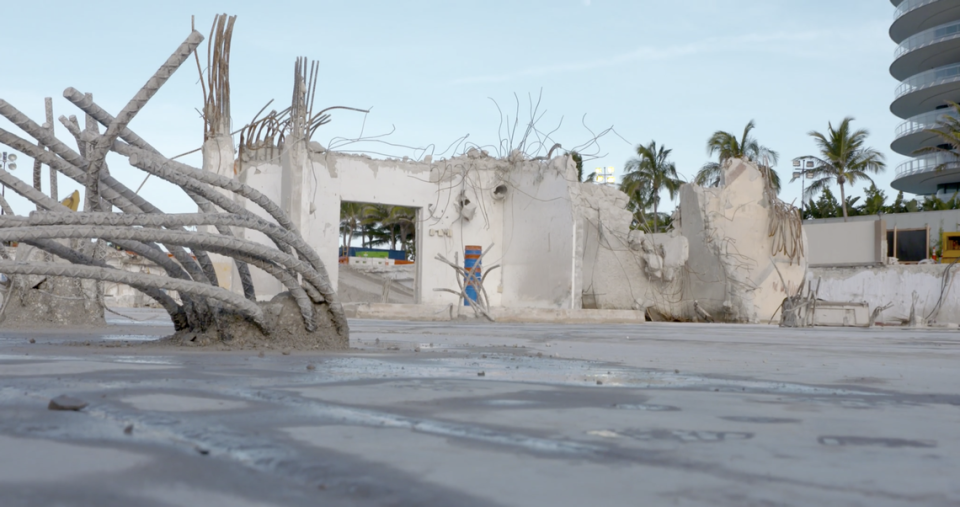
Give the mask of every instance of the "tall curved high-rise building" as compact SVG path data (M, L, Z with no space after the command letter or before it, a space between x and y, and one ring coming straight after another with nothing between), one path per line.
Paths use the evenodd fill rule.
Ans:
M945 146L938 137L924 130L936 127L937 121L944 115L957 116L947 101L960 103L960 0L890 0L896 8L889 35L898 44L890 72L899 82L890 110L905 121L898 126L891 150L913 158L897 167L895 178L891 184L894 189L922 195L939 194L949 196L960 190L960 159L949 154L918 154L917 150L931 146ZM934 170L945 163L945 168L939 171Z

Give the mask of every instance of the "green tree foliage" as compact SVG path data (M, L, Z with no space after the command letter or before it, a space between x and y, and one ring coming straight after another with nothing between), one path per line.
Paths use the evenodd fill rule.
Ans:
M577 175L578 181L584 183L591 183L596 175L596 172L593 172L588 175L583 175L583 160L582 155L575 151L571 151L570 155L576 165Z
M849 213L849 216L856 216L864 214L863 211L863 207L856 204L860 199L860 196L847 196L845 200L845 206Z
M357 232L361 233L363 238L361 243L362 247L388 246L395 251L399 243L401 249L409 254L414 253L416 226L416 209L407 207L386 205L343 202L341 206L341 232L343 236L342 256L346 252Z
M340 223L340 230L344 241L341 256L347 255L348 249L352 242L355 232L361 229L364 218L364 209L365 205L361 203L341 202Z
M906 201L902 191L898 193L893 203L886 205L886 196L885 192L872 183L870 187L866 189L862 205L857 205L861 197L849 196L845 199L849 216L883 214L908 213L912 212L953 209L960 209L960 196L956 195L945 201L935 197L927 197L922 204L915 199ZM820 193L818 200L809 199L804 212L804 219L832 218L842 216L842 208L828 187Z
M390 243L391 249L395 249L395 241L392 237L392 230L381 225L389 218L390 207L382 204L365 204L363 210L363 219L362 223L363 227L364 237L362 244L363 247L381 246Z
M944 153L960 158L960 125L960 119L954 117L943 115L937 122L937 128L924 130L926 132L934 134L942 140L947 147L942 146L935 146L922 148L916 151L918 154L931 152ZM960 104L950 101L947 102L957 115L960 116ZM938 171L943 169L948 163L944 163L934 169Z
M919 207L917 201L915 200L906 201L902 191L900 191L892 204L886 208L885 213L905 213L918 211Z
M837 216L840 212L840 204L829 189L826 187L815 202L811 197L804 212L804 219L811 219L832 218Z
M638 222L646 224L647 220L645 214L646 210L652 208L653 232L659 232L660 214L658 210L661 198L660 194L664 191L668 192L671 200L675 198L682 183L677 174L675 164L668 160L672 150L657 145L655 141L651 141L647 146L639 145L636 148L637 157L630 159L625 166L625 172L619 188L631 198L628 207L633 211Z
M673 215L664 212L660 212L655 215L652 213L635 213L633 221L631 225L631 229L638 229L648 233L653 232L656 225L662 232L667 232L673 229Z
M941 199L936 196L929 196L925 198L922 204L922 211L939 211L960 209L960 196L956 193L946 200Z
M855 119L846 116L835 130L830 122L826 134L814 131L808 133L814 139L819 151L818 156L807 156L818 160L819 165L807 171L813 181L806 191L808 198L823 191L831 184L835 183L839 186L843 215L845 219L849 216L845 188L847 184L852 186L860 179L872 181L867 173L877 173L885 169L884 156L878 151L865 145L869 133L866 129L852 130L850 123Z
M708 162L700 169L695 178L697 184L703 186L717 186L722 178L722 169L725 162L730 159L735 158L745 159L756 164L764 177L768 188L779 194L781 183L778 173L773 168L778 162L779 156L777 152L761 145L751 134L756 125L752 119L745 127L741 137L724 131L717 131L708 139L707 146L708 156L718 155L719 162Z
M887 211L886 202L886 196L884 192L876 187L875 183L871 183L871 186L865 190L865 198L864 203L860 211L865 215L869 215L883 213Z
M415 255L415 244L416 224L417 216L415 208L399 206L392 206L387 221L383 224L396 230L396 238L400 241L402 249L409 254Z

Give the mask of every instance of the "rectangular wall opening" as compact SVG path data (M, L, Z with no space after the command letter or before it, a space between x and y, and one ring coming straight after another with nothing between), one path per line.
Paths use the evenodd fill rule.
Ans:
M371 303L416 304L419 300L418 294L419 276L416 251L418 242L419 208L376 203L341 201L338 277L337 290L342 303Z

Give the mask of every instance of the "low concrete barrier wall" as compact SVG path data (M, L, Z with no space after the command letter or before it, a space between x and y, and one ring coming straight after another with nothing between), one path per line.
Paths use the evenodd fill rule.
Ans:
M499 323L555 323L578 324L605 323L639 324L645 322L645 312L633 310L601 310L541 309L492 307L489 312ZM409 305L374 303L345 303L344 309L348 318L391 320L424 321L447 321L460 319L461 314L465 317L474 317L471 309L460 306L444 305Z
M918 296L917 307L918 320L923 321L928 318L940 324L960 324L960 286L954 277L960 272L960 263L954 264L902 265L892 265L873 267L812 268L808 272L808 279L811 289L815 289L820 280L819 298L827 301L846 302L868 302L871 313L875 307L893 303L892 307L884 312L878 322L890 322L908 318L912 304L912 294L915 290ZM944 286L944 275L949 268L948 284ZM937 311L937 305L942 293L942 301Z
M804 224L803 227L806 232L808 244L808 263L809 267L826 266L860 266L885 264L887 252L885 223L882 219L872 221L864 221Z

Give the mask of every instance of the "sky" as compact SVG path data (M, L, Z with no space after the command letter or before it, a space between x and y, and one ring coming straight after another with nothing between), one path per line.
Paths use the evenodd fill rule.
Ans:
M340 111L313 138L325 146L361 136L380 136L389 143L344 144L341 149L360 149L395 157L445 156L468 143L496 147L505 136L504 127L519 118L521 133L537 100L537 128L568 149L583 145L610 127L614 128L585 150L587 172L610 165L620 172L639 144L654 141L669 148L680 175L689 181L709 158L704 145L715 130L739 133L750 119L756 121L755 138L781 155L777 169L785 184L780 198L799 205L801 181L790 183L792 158L816 153L808 133L852 115L855 127L870 131L868 144L886 155L887 170L874 179L890 200L897 194L889 185L897 165L907 159L888 149L899 121L888 109L898 83L887 73L896 46L887 35L895 7L883 0L489 0L323 1L172 1L158 2L7 2L0 31L0 96L42 124L44 97L54 97L54 117L81 113L61 96L67 86L89 93L107 110L116 114L189 34L193 15L197 29L206 36L216 13L237 14L230 60L233 128L243 127L270 99L278 110L290 105L295 58L303 56L320 62L316 104L370 108L370 114ZM129 126L168 157L196 149L203 143L202 94L193 60L181 67ZM151 178L140 193L168 212L195 212L195 205L177 189ZM113 154L108 158L111 174L136 190L145 176ZM32 161L22 157L15 175L31 184ZM18 214L33 208L6 193ZM60 198L77 187L60 178ZM28 137L1 117L0 128ZM57 134L63 141L71 138L57 121ZM181 159L199 167L198 154ZM205 63L206 42L199 51Z

